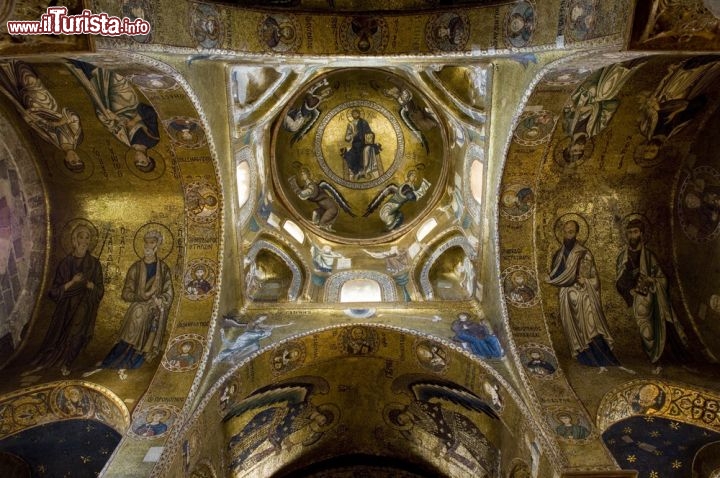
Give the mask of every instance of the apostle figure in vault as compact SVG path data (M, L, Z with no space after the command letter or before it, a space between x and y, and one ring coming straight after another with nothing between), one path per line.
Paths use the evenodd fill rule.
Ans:
M644 245L645 223L639 219L631 219L625 229L627 245L618 255L616 263L617 277L616 284L617 290L631 309L640 333L643 348L654 367L653 373L658 374L662 368L660 364L660 358L670 356L676 360L687 360L686 348L688 339L671 305L668 288L668 281L655 254Z
M99 260L90 254L90 246L93 241L93 233L88 225L80 224L71 231L72 252L61 261L56 270L52 286L47 294L57 304L39 354L33 363L34 367L28 374L51 366L60 366L62 375L66 376L70 374L70 368L73 362L90 341L93 335L99 305L104 293L104 284L102 268Z
M600 69L593 73L573 92L563 110L563 128L570 141L568 146L563 149L562 154L565 163L571 164L581 160L584 156L590 140L606 129L612 119L620 104L620 100L616 98L624 85L635 70L640 67L642 63L631 61L627 67L622 64L614 64Z
M562 226L563 246L555 252L547 283L559 288L560 319L572 354L581 364L598 368L599 373L605 372L608 366L620 366L620 363L612 351L613 339L602 308L599 277L592 253L577 238L581 226L574 220L568 220ZM619 367L630 373L629 369Z
M88 63L76 60L70 60L69 69L83 86L93 102L97 118L110 133L129 148L126 155L139 171L147 173L155 170L155 161L147 151L159 143L159 137L158 116L154 108L146 103L140 102L131 83L123 76L108 69L97 67Z
M25 121L41 138L64 152L64 165L72 172L79 173L84 170L85 165L76 151L83 140L83 132L80 119L77 113L66 107L60 107L55 98L45 86L36 72L29 64L19 60L12 60L0 64L0 90L14 105Z
M367 121L362 116L361 109L355 108L351 112L351 118L346 129L345 141L351 143L351 148L341 148L341 155L345 163L347 175L351 181L373 179L379 177L384 171L380 158L381 145L375 142L375 135Z
M119 339L97 369L83 374L84 378L104 368L117 369L121 379L126 378L125 370L138 368L147 360L152 360L160 352L169 311L174 295L171 268L156 255L163 241L163 235L157 230L149 230L144 237L143 257L131 265L127 273L121 296L123 300L129 303L119 335Z
M659 154L661 149L671 137L683 130L702 110L707 102L706 90L715 84L720 73L720 64L714 56L701 55L677 64L670 65L666 74L651 95L647 96L642 104L639 129L645 139L636 152L636 158L641 162L652 162Z

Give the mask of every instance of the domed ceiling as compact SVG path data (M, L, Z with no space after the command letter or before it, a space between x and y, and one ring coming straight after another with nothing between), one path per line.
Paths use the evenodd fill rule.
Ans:
M62 0L71 13L92 12L149 21L151 34L112 37L4 35L4 19L37 20L48 4L40 0L13 0L0 7L0 359L0 474L19 463L32 474L85 473L124 476L180 477L337 475L555 477L599 475L686 478L720 471L713 454L720 436L719 341L720 164L716 161L720 66L718 22L701 0L608 1L584 0L288 0L217 2L186 0ZM46 451L53 441L66 443L54 455Z
M386 71L371 69L347 69L329 73L314 80L289 102L276 124L272 141L272 162L274 186L295 217L317 234L331 240L369 243L390 239L402 234L431 208L443 191L447 171L446 140L443 124L434 108L422 94L399 76Z

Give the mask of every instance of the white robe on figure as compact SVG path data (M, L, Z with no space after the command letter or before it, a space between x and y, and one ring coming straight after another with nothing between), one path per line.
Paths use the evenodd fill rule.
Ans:
M548 283L559 288L560 317L573 357L584 351L596 336L602 336L612 349L613 339L603 312L600 295L600 283L593 257L590 251L577 241L565 259L562 248L555 255ZM581 277L585 283L580 282Z

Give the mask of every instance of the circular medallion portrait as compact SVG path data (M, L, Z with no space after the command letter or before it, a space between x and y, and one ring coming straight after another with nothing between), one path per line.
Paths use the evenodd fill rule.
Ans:
M551 347L544 345L531 343L523 345L520 349L520 356L522 364L532 377L543 380L556 378L558 375L558 364Z
M216 48L221 44L225 34L225 26L221 18L220 12L215 6L207 4L193 4L188 15L190 33L198 47L205 48Z
M55 413L66 418L91 417L95 408L93 399L86 388L77 385L70 384L56 388L52 393L51 407Z
M566 14L566 31L569 37L577 41L581 41L591 37L597 21L597 0L572 0L569 5Z
M547 419L557 438L566 442L571 442L588 440L594 437L592 425L589 422L579 410L568 408L558 408L547 415Z
M130 21L134 21L138 19L144 19L152 25L150 26L157 24L155 13L155 7L153 3L148 0L123 0L121 8L122 16L130 19ZM129 36L135 41L139 43L150 43L152 40L152 29L148 33Z
M182 372L197 369L204 349L205 341L204 337L196 334L185 334L172 338L162 361L162 365L168 370L175 372Z
M185 194L185 207L189 218L195 222L202 224L206 224L214 221L217 217L220 206L219 194L215 186L203 179L199 179L184 184Z
M470 35L470 21L465 13L447 12L438 15L431 19L426 25L425 33L426 41L430 49L436 51L460 51L464 50Z
M681 179L677 200L677 210L683 232L692 241L698 243L707 242L716 238L720 233L720 173L712 167L705 166L695 168Z
M535 202L535 196L532 188L524 184L516 183L505 187L504 188L500 197L500 213L506 217L513 221L522 221L528 219L532 214Z
M535 11L533 4L527 1L519 1L508 14L506 18L506 42L509 46L516 47L523 47L529 44L536 24Z
M191 300L201 300L214 295L217 276L217 263L211 259L203 258L197 258L189 262L186 267L183 279L184 290L185 296Z
M272 370L274 374L279 375L294 370L304 363L306 355L306 349L303 343L299 341L295 342L290 342L278 348L272 356L271 360Z
M533 271L527 266L512 266L504 270L501 274L505 297L509 304L519 308L528 308L537 304L540 298L537 280Z
M330 240L346 242L379 242L399 236L431 209L445 189L447 142L445 132L434 108L423 95L404 79L388 72L374 69L345 69L323 76L309 83L286 107L276 122L272 138L273 178L278 195L297 219L316 233Z
M348 355L369 355L376 352L379 344L379 340L377 332L371 328L360 326L356 326L343 329L340 334L339 341L340 348Z
M425 368L436 373L443 373L447 368L450 358L448 352L442 345L437 342L425 339L421 339L416 342L415 349L416 360Z
M196 119L185 117L177 117L164 121L165 126L168 133L174 146L189 149L198 149L206 146L206 137L200 121Z
M389 31L386 20L382 17L368 16L346 17L338 26L338 43L342 50L351 53L360 53L373 54L383 52L387 46L389 39Z
M137 411L134 419L131 425L129 435L136 438L149 439L157 438L166 435L178 416L179 410L175 406L161 404Z
M258 38L261 45L264 49L280 53L293 52L298 48L301 42L301 28L299 23L295 16L286 14L274 14L265 16L258 25Z
M550 111L543 110L538 111L526 111L521 114L519 121L513 136L514 142L524 146L538 146L548 141L555 125L555 119Z

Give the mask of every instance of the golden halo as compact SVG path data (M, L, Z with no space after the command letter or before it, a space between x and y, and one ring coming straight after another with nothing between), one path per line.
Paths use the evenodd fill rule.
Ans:
M146 150L146 154L153 164L152 169L145 171L140 170L134 161L134 150L131 146L125 153L125 162L127 167L133 175L143 180L150 181L160 178L164 174L166 167L165 159L158 149L152 148Z
M65 162L66 153L59 149L56 150L53 157L53 165L66 177L76 181L83 181L91 177L94 171L94 162L89 155L83 150L77 147L75 151L82 161L84 166L78 171L74 171L70 170Z
M165 409L161 408L152 408L145 413L145 417L146 423L150 423L152 421L152 417L156 414L162 414L160 421L164 423L170 418L172 414L170 410Z
M326 419L328 418L328 411L331 416L332 414L332 419L328 419L325 425L320 426L314 421L310 424L310 428L317 433L321 433L326 431L334 427L337 423L340 417L340 410L338 406L331 403L316 406L317 412L325 415Z
M75 229L80 226L85 226L91 231L90 243L87 250L92 253L97 246L98 240L98 231L95 225L87 219L81 218L74 218L69 221L63 226L60 238L61 245L66 254L71 254L73 250L72 239L72 234Z
M577 423L580 421L575 413L565 410L558 410L553 416L557 423L561 424L560 416L566 416L570 417L571 421L571 423Z
M383 416L387 424L391 427L397 430L403 431L412 429L414 426L414 422L410 419L407 424L401 425L394 422L390 419L390 414L396 410L400 411L402 413L407 413L407 408L399 403L392 403L385 406L383 412Z
M190 349L187 353L191 353L195 351L196 344L195 346L196 341L193 339L185 339L177 342L175 346L177 352L181 352L182 348L183 345L188 344L190 345Z
M157 255L160 260L165 260L173 250L174 240L174 236L168 227L162 224L154 222L150 222L140 227L137 231L134 237L133 244L136 255L141 259L144 257L143 251L144 247L144 235L151 230L157 230L162 234L163 240L158 248Z
M361 107L355 106L354 106L347 109L345 114L348 121L351 122L355 119L352 116L352 111L357 110L360 112L359 118L364 118L365 114Z
M566 213L558 218L553 225L553 229L556 240L561 244L563 244L563 227L566 222L571 221L576 221L580 227L577 235L577 241L583 244L586 242L589 236L590 226L582 215L574 213Z
M592 138L587 137L583 155L579 159L570 162L566 161L563 155L564 149L570 146L571 139L568 135L558 141L554 149L553 156L555 163L562 168L566 168L580 165L591 158L594 150L594 143Z
M633 220L638 219L643 222L644 226L643 239L643 244L647 244L652 235L651 223L648 218L644 214L638 213L632 213L625 216L622 220L620 224L621 226L620 235L622 238L623 242L627 243L626 229L629 222Z

